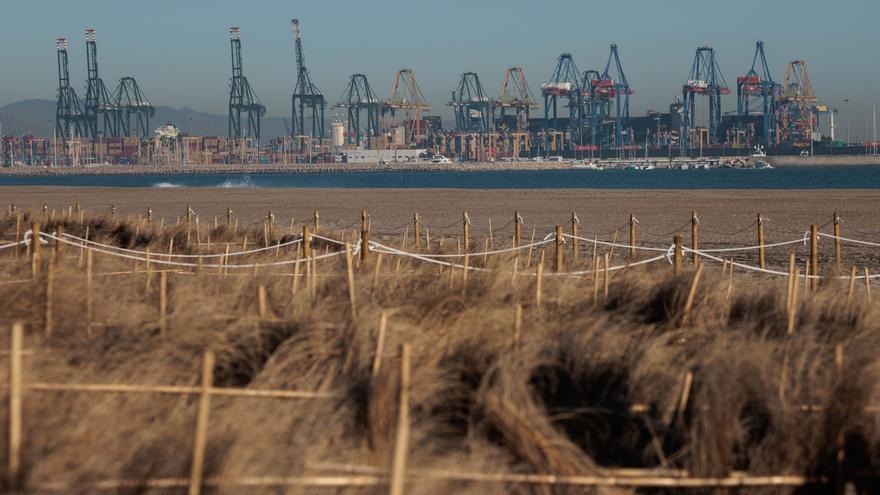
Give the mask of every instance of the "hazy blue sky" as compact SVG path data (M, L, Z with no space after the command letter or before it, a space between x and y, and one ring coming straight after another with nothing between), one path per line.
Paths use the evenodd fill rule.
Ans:
M287 116L295 69L290 18L301 18L306 60L313 78L332 104L338 100L350 73L364 72L377 92L387 96L395 69L411 66L435 113L451 115L445 105L462 71L476 71L490 94L498 92L505 67L523 65L534 93L551 73L558 54L571 51L580 70L604 66L610 42L618 43L627 77L637 93L631 99L633 114L640 115L650 108L663 109L680 90L698 45L713 45L729 86L749 68L756 39L764 39L774 78L782 80L788 60L806 59L816 91L825 102L840 109L838 132L845 132L847 116L843 98L849 98L853 137L862 134L873 103L880 103L880 0L736 0L520 1L447 0L426 2L417 0L326 1L90 0L18 0L4 2L0 49L0 105L27 98L54 98L57 84L54 41L59 35L70 38L71 76L80 92L85 80L84 27L97 27L100 73L109 87L123 75L135 76L153 103L225 114L230 69L228 27L241 26L245 73L272 116ZM724 99L724 110L736 108L734 95Z

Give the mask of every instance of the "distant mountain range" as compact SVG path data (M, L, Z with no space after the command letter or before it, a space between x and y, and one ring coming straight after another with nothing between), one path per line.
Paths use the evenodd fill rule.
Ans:
M3 135L23 135L28 134L49 137L53 135L55 120L56 102L52 100L30 99L20 101L0 107L0 120ZM227 136L227 116L206 113L187 108L174 108L166 106L157 106L155 115L150 122L151 127L155 128L166 123L172 123L184 132L194 135L209 136ZM263 118L262 123L262 136L264 140L280 136L286 132L283 118Z

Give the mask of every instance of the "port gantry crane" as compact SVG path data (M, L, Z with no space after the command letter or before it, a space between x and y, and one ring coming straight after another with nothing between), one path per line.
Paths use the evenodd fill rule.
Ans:
M743 76L737 78L737 115L742 118L752 115L752 105L760 105L763 122L763 140L765 147L774 144L775 129L777 124L777 99L779 95L779 86L772 78L765 54L763 41L757 41L755 52L750 70Z
M82 103L70 83L68 63L68 42L66 38L56 38L56 44L59 85L56 112L56 135L63 141L73 138L85 137L85 116L83 110Z
M818 126L818 113L829 111L828 107L821 104L814 92L805 61L796 59L788 64L785 77L779 98L779 127L780 139L785 142L802 145L809 144Z
M466 72L461 75L460 81L448 104L454 109L456 122L456 130L463 132L472 132L485 133L491 130L491 117L492 103L484 90L476 73L472 72Z
M301 37L299 19L292 19L291 22L294 36L297 68L297 78L292 97L292 119L293 127L292 131L293 137L300 136L308 136L319 139L324 136L325 126L325 120L324 115L326 103L325 97L311 79L309 72L305 65ZM306 125L306 109L310 110L310 128L307 134Z
M624 121L629 118L629 96L634 93L629 84L621 64L616 43L610 46L610 53L602 75L594 75L588 71L584 74L584 95L588 98L589 106L591 146L596 147L608 144L617 147L624 146L623 132ZM614 121L614 135L613 140L609 139L610 143L603 143L605 132L603 132L606 121L609 118L612 106L615 112Z
M366 139L367 149L372 149L373 139L377 139L381 135L380 118L383 102L376 97L365 74L355 74L350 77L349 82L343 95L334 107L347 109L347 122L349 133L346 141L352 145L351 137L355 138L353 144L361 145L362 131ZM366 129L362 130L361 115L363 111L366 115Z
M681 145L682 151L689 149L691 145L690 132L694 128L696 120L695 95L704 95L708 97L709 107L709 144L719 144L722 114L721 113L721 96L731 93L717 64L714 49L710 47L699 47L696 51L695 57L688 78L683 86L683 114L681 136Z
M402 118L405 131L405 144L415 144L416 139L421 135L420 128L420 117L422 111L427 111L431 109L418 85L413 72L410 68L400 69L396 74L393 82L390 96L383 106L383 123L385 113L390 114L390 129L396 128L398 124L398 112L402 112ZM405 129L408 122L410 129ZM389 128L384 125L385 130Z
M150 133L150 118L155 115L155 109L143 93L135 79L131 77L122 77L112 97L116 118L116 132L122 136L131 137L133 130L136 137L148 137ZM135 115L135 126L132 130L131 115Z
M96 30L88 27L85 31L87 62L87 83L84 106L84 116L86 133L93 141L101 137L113 137L117 136L115 124L115 110L111 96L99 74L97 61Z
M229 29L232 65L232 75L230 87L228 129L228 138L235 138L254 137L259 143L261 132L261 119L267 111L252 89L247 79L243 74L240 29L237 25ZM247 127L242 129L242 112L247 113Z
M567 99L566 105L569 109L569 121L570 145L582 145L583 113L582 94L580 74L570 53L563 53L558 58L556 66L549 82L542 84L542 94L544 101L544 118L545 152L549 155L550 145L550 133L561 133L558 123L558 99L563 98Z
M499 130L507 130L507 110L513 110L515 121L512 131L527 132L529 127L529 111L538 108L527 81L522 67L511 67L506 70L498 97L493 103L494 107L499 109Z

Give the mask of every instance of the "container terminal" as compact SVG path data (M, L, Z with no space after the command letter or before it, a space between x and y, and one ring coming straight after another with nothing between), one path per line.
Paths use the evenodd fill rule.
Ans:
M533 92L522 67L511 66L499 77L499 91L492 92L476 72L463 72L446 103L454 115L454 127L448 130L422 93L413 68L402 68L392 75L389 93L380 93L365 74L351 74L342 95L331 104L306 66L300 21L294 18L291 23L296 72L284 136L262 139L261 122L267 112L243 70L242 30L237 26L228 29L231 66L228 100L228 133L224 136L189 136L172 123L152 123L156 110L134 77L121 77L115 86L106 86L98 69L97 30L85 29L87 80L81 98L69 78L68 39L56 39L58 83L54 136L1 136L0 163L4 166L33 165L146 164L150 165L223 164L267 164L431 162L506 162L542 160L589 164L595 160L621 164L636 160L647 163L663 158L680 162L701 157L722 158L709 163L740 163L728 157L855 155L878 155L880 142L843 143L835 135L835 111L815 94L804 59L787 63L782 79L773 79L762 41L756 41L751 67L743 67L731 86L724 77L714 48L707 46L696 47L689 74L683 74L681 92L664 111L649 110L645 115L630 115L630 101L637 93L625 74L621 47L611 43L607 61L583 71L569 52L558 56L545 82ZM723 113L721 103L723 98L736 97L736 111ZM328 105L338 116L327 121ZM698 123L697 115L709 117ZM819 129L830 129L826 136Z

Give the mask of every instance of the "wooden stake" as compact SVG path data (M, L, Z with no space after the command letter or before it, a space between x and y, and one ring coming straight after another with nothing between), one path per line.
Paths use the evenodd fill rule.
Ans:
M319 231L319 218L320 218L318 210L314 210L313 220L314 224L314 226L313 224L314 232L316 235Z
M572 258L572 262L576 263L578 256L578 252L579 244L577 239L578 235L578 228L579 220L577 216L575 211L572 211L571 216L571 220L572 244L571 248Z
M62 260L64 243L59 240L54 240L54 257L56 262L61 262ZM56 226L56 234L55 234L58 239L62 239L64 234L64 226L60 224Z
M414 226L415 249L419 250L421 246L421 239L420 220L419 213L415 211L413 220Z
M599 260L595 255L593 258L593 268L592 272L593 276L593 302L594 306L598 305L599 285Z
M383 310L380 314L378 333L377 341L372 370L372 375L374 379L381 368L382 357L384 352L384 348L386 336L387 318L387 312Z
M697 265L698 266L691 285L686 302L683 312L681 323L681 326L687 326L690 314L694 301L699 281L704 268L704 264Z
M765 269L766 265L765 260L765 249L764 245L765 243L764 220L761 213L757 213L758 238L759 252L759 265L761 269Z
M164 334L167 330L167 324L168 320L167 315L167 296L168 276L168 272L164 270L160 272L160 278L159 311L159 320L160 334Z
M604 273L603 277L604 291L604 299L607 300L609 293L610 271L610 254L605 252L604 259Z
M465 211L462 218L463 230L463 246L464 252L469 252L470 248L469 235L469 229L470 221L468 213Z
M835 211L833 215L833 224L834 246L835 260L838 271L842 266L842 260L841 241L840 237L841 233L841 225L839 213Z
M382 254L383 253L379 252L376 258L376 263L374 268L374 272L372 282L372 290L374 290L378 287L379 277L382 261Z
M40 271L41 258L40 225L38 222L33 222L31 236L30 240L32 263L32 275L35 279L39 275Z
M352 254L350 245L346 242L345 247L345 257L347 273L348 288L352 321L353 320L357 320L356 290L352 262Z
M530 268L530 261L532 256L533 244L534 246L535 229L533 228L529 245L527 257L526 268Z
M232 227L232 212L231 208L227 208L226 211L226 216L227 220L226 223L227 229L231 229Z
M673 258L674 276L678 276L681 272L682 266L682 237L679 233L674 236L674 247Z
M370 227L366 210L362 210L361 240L360 254L361 266L364 267L368 259L370 251L369 241L370 237Z
M560 273L563 269L563 243L564 239L563 234L563 229L562 225L557 225L555 233L555 246L554 269L555 273Z
M409 405L410 371L410 344L403 344L401 348L401 373L399 403L398 420L392 465L390 488L390 495L404 495L405 489L409 436L410 432Z
M692 211L691 227L692 241L691 245L692 253L692 263L696 266L699 262L699 258L697 252L699 245L699 221L697 216L696 211Z
M519 247L521 244L521 218L518 210L515 210L514 219L514 247Z
M514 325L514 351L518 352L520 348L521 336L522 323L523 311L522 304L515 304Z
M493 232L491 219L492 218L488 219L488 246L492 249L494 249L494 245Z
M91 248L87 246L86 261L86 330L87 336L91 337L92 319L92 296L93 274L93 252Z
M795 328L797 313L797 307L798 289L799 285L797 282L801 270L795 266L793 274L794 281L791 295L791 299L789 309L789 315L787 332L789 335L793 335Z
M542 250L540 260L537 266L536 274L535 297L535 304L537 308L540 308L542 299L542 284L543 278L544 256L544 250Z
M258 315L260 320L266 320L268 312L267 305L267 294L266 287L262 284L258 286Z
M635 259L637 255L637 248L636 250L637 240L636 219L633 213L631 212L629 222L630 232L629 236L630 246L630 258Z
M305 225L303 227L302 239L301 243L303 247L304 257L308 260L311 256L311 238L309 226Z
M810 231L810 248L811 252L810 257L810 265L809 274L814 276L818 275L818 226L812 223ZM811 279L810 287L815 291L818 287L818 278Z
M866 266L864 269L865 279L866 297L868 302L870 303L872 298L871 295L871 284L869 270Z
M54 262L51 258L47 266L46 279L45 322L45 337L51 337L53 329L53 308L52 304L53 294Z
M202 370L201 391L197 419L195 427L193 446L193 453L188 495L199 495L201 490L208 430L208 424L211 401L211 390L213 386L214 354L209 349L204 355Z
M8 471L7 475L10 492L17 492L20 488L19 484L21 476L20 469L21 465L20 456L22 441L22 358L23 324L19 322L13 322L11 330L9 366L9 371L8 428Z

